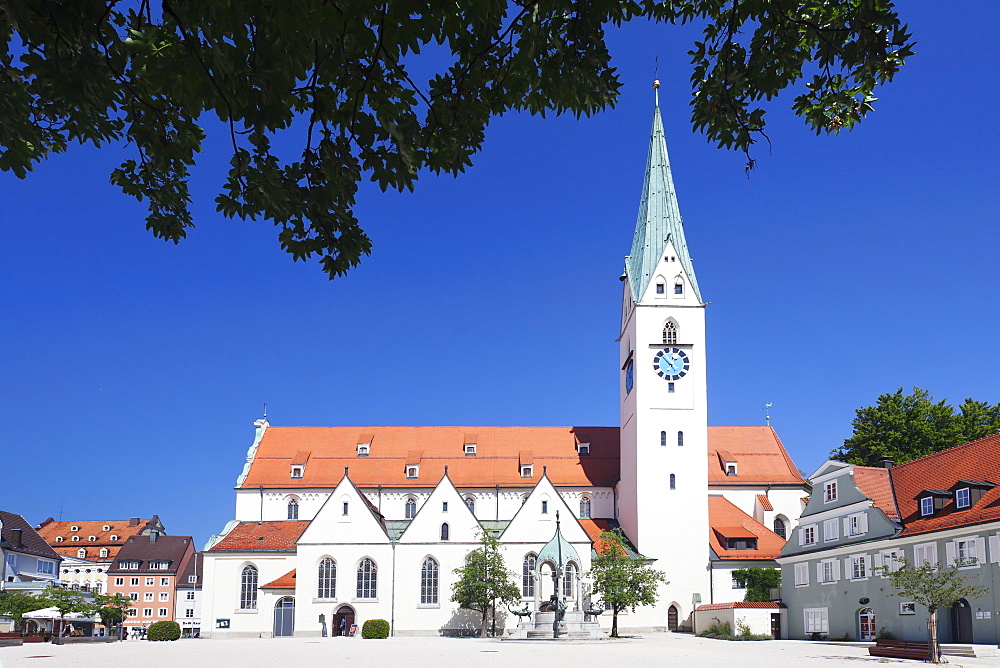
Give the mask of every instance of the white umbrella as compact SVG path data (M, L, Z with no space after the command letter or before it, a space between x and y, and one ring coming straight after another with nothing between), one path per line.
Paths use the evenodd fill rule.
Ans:
M60 619L60 614L57 608L49 607L22 614L24 618L35 619ZM74 612L65 614L65 619L70 620L74 620L90 622L94 622L95 619L78 612Z

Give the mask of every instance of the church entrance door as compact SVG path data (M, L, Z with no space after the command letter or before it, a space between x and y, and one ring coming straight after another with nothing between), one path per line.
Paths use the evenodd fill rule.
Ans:
M349 634L352 626L355 622L355 612L351 607L346 605L340 607L333 616L333 624L331 636L335 637Z
M283 597L277 601L274 611L273 637L289 637L293 635L294 629L294 618L295 608L294 597Z
M668 609L668 625L667 623L668 630L673 631L677 629L678 625L678 611L676 606L672 605Z

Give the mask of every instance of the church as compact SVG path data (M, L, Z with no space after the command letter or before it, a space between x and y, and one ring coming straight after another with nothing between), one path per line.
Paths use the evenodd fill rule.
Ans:
M666 574L655 604L621 614L619 628L632 631L690 628L694 609L744 600L731 571L751 566L775 567L789 530L798 519L810 490L772 427L708 427L705 305L688 250L657 103L654 112L641 199L629 256L625 258L619 343L619 426L515 427L280 427L261 418L236 485L235 518L204 547L203 635L207 637L337 636L370 619L386 619L395 635L452 635L476 633L480 616L450 601L454 574L487 530L500 540L505 560L530 611L556 594L570 611L602 608L602 602L591 598L590 568L595 541L604 530L621 526L633 552ZM556 586L552 546L559 547L564 573ZM513 628L518 619L501 609L496 628ZM610 614L597 618L609 628Z

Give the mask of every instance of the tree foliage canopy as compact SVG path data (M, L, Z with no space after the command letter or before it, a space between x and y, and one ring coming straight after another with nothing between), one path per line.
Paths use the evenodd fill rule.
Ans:
M781 573L780 569L770 568L749 567L733 570L732 576L740 587L748 589L743 601L754 602L771 602L771 590L780 587L781 579Z
M626 539L623 532L619 527L609 531L603 532L596 543L597 556L593 560L590 573L593 582L592 589L593 594L610 607L613 616L612 623L612 637L618 637L617 626L618 614L625 609L633 611L639 606L654 605L657 599L657 588L660 583L668 583L663 572L651 568L648 561L632 558L625 549Z
M15 630L21 631L23 626L23 615L28 612L48 607L50 603L44 598L21 592L6 590L0 590L0 616L8 617L14 621Z
M912 394L904 395L902 389L879 396L875 405L857 409L853 424L854 431L841 448L832 451L830 456L835 459L858 465L877 466L884 457L900 463L1000 432L1000 404L993 405L968 398L956 410L944 400L936 402L927 390L915 387Z
M485 637L487 630L487 620L491 612L495 612L498 603L511 604L520 600L521 592L514 580L514 574L507 570L501 553L499 540L484 528L480 537L480 546L469 554L464 567L453 569L458 578L452 585L452 601L458 603L460 607L480 612L481 616L480 636Z
M189 172L206 136L203 125L214 117L225 125L231 150L230 170L215 204L224 216L269 220L279 227L279 243L296 260L317 257L331 279L356 265L372 246L353 213L358 182L367 178L384 189L412 189L420 172L458 174L471 165L491 118L509 111L588 115L614 105L621 85L606 44L606 30L638 18L666 24L698 23L704 34L691 48L692 122L712 143L746 152L765 132L765 103L785 89L800 83L792 108L817 133L850 129L872 109L874 88L890 80L913 52L913 41L888 0L588 0L461 0L457 2L318 0L248 2L179 0L0 0L0 169L23 177L36 163L74 143L127 142L135 151L110 177L126 194L148 202L147 227L154 235L177 243L191 226ZM279 157L272 144L301 146L289 160Z

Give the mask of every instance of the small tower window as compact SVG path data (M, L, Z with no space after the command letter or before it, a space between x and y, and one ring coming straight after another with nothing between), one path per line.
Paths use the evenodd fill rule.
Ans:
M447 501L443 501L442 504L442 512L448 512L448 503Z
M471 513L475 514L475 500L473 496L469 496L465 498L465 504Z
M449 527L448 523L443 523L441 526L441 541L449 541Z
M630 393L634 386L634 380L633 361L630 359L627 363L625 369L625 384L626 394Z
M667 442L667 438L666 431L661 431L660 434L660 438L661 446L666 446Z
M775 534L782 538L786 538L786 526L784 522L781 518L775 518L773 525Z
M343 503L343 513L341 513L345 516L349 514L349 502L345 501Z
M541 510L542 514L547 514L548 510L548 501L546 500L542 500L541 503Z
M678 431L677 434L677 445L679 446L683 446L684 444L684 435L683 431Z
M669 345L676 345L678 340L676 323L670 319L664 326L662 334L662 343Z
M665 285L662 283L657 283L656 286L656 294L661 295L665 293Z
M675 383L673 382L668 382L668 393L674 393L675 391Z
M591 518L591 501L589 497L583 496L585 497L581 497L580 504L580 519L587 519Z
M676 279L674 286L674 295L684 295L684 287L683 283L680 279Z
M669 479L669 489L671 490L675 490L676 488L676 478L675 474L670 474Z

